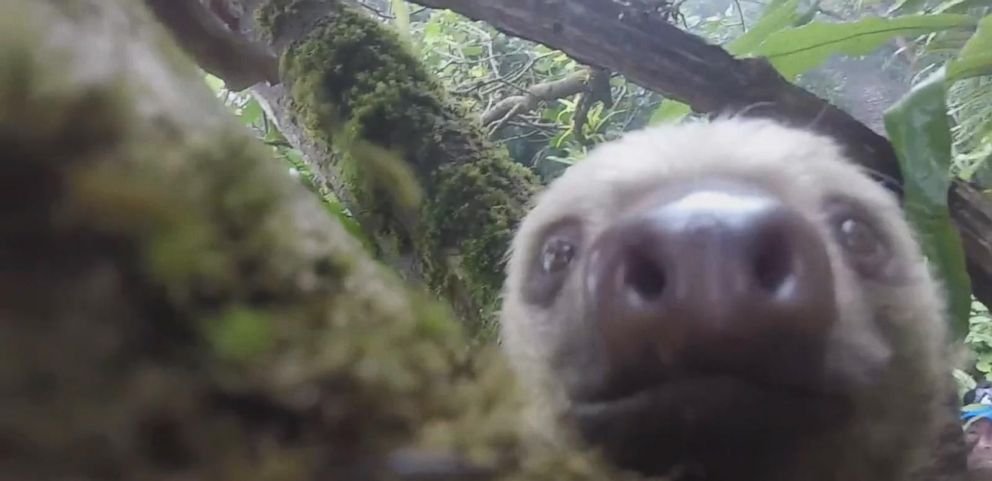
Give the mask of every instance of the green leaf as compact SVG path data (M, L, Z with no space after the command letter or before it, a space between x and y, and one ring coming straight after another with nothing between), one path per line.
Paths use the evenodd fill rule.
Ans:
M482 46L478 45L467 45L461 48L462 53L467 57L473 57L478 56L482 54L484 50Z
M649 125L654 125L666 123L676 123L692 112L688 105L681 102L665 99L652 114L649 120Z
M324 198L324 205L327 212L338 220L349 234L359 241L368 252L374 252L374 244L362 227L349 213L342 203L333 195L329 195Z
M992 75L992 15L986 15L979 23L976 31L961 50L957 58L951 61L948 67L947 75L949 80L953 81L985 75Z
M423 33L425 41L429 43L433 41L442 37L442 27L439 22L432 18L424 27L424 33Z
M907 218L917 232L924 252L937 274L943 281L949 303L950 328L960 338L967 334L972 300L970 279L965 267L965 258L959 234L949 215L947 200L947 193L950 185L951 135L946 103L946 86L944 70L943 68L916 87L885 113L885 126L899 160L904 179L905 207Z
M803 26L787 29L771 34L752 54L767 57L783 76L792 81L796 76L818 66L835 54L862 55L868 54L892 38L899 36L912 36L974 25L976 20L967 15L944 14L940 15L918 15L890 18L872 17L849 23L813 22Z
M249 126L253 125L263 116L263 110L260 104L253 97L241 110L240 118L243 124Z
M987 360L982 359L976 363L976 367L980 372L988 374L991 369L992 371L992 364Z
M729 53L736 56L749 53L756 48L770 35L794 24L800 16L796 9L800 0L786 0L782 2L774 2L767 7L758 21L747 32L728 44L726 48Z
M205 80L210 89L214 92L215 95L219 95L225 87L224 81L217 77L213 75L209 74L205 74Z

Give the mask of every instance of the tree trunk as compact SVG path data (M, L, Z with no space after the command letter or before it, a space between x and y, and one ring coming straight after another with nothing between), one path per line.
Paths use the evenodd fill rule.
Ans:
M289 141L301 149L308 164L350 208L375 241L386 262L408 266L431 290L452 302L457 313L475 331L491 332L499 290L503 280L503 260L515 227L537 187L537 179L529 170L511 161L504 149L487 141L477 115L454 104L396 34L359 10L336 0L263 1L247 0L240 2L246 12L256 12L240 22L245 35L267 40L282 57L281 85L271 86L258 85L253 90Z
M518 410L512 382L498 358L464 359L466 340L447 311L404 286L370 257L213 97L194 68L136 0L6 0L0 4L0 288L0 467L4 479L279 481L355 479L549 479L620 479L579 454L545 458L520 450L515 429Z

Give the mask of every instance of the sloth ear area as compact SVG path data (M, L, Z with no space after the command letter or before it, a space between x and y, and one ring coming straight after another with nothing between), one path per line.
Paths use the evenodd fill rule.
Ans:
M527 270L522 294L526 302L538 306L547 307L553 303L569 275L576 267L583 247L583 233L581 220L574 218L567 218L551 223L542 230L538 241L532 246L531 259Z

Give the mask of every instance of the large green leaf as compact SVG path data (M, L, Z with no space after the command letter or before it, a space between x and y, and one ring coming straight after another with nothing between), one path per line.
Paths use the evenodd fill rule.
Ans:
M892 18L872 17L849 23L812 22L804 26L786 29L771 34L752 54L767 57L783 76L792 81L796 76L817 66L836 54L861 55L868 54L895 36L913 36L955 28L973 26L977 21L968 15L944 14L940 15L916 15Z
M948 299L951 327L957 336L962 337L968 332L971 298L970 279L965 267L965 258L959 234L949 215L947 200L947 193L950 186L951 135L946 103L946 85L944 69L942 69L916 87L885 113L885 127L897 154L904 179L905 207L907 218L917 232L924 252L939 277L943 280Z
M772 0L765 9L760 19L745 33L725 46L726 50L733 55L737 56L747 54L754 50L770 35L787 27L795 25L801 16L797 10L800 0ZM690 106L674 100L664 100L654 111L649 120L650 125L679 122L691 112Z
M769 5L762 14L761 18L745 33L727 45L726 50L735 56L749 53L759 46L768 36L787 27L793 26L800 16L797 7L800 0L786 0L782 2L776 2Z
M992 15L987 15L979 22L977 30L960 51L958 57L949 64L947 74L949 80L957 80L984 75L992 75Z

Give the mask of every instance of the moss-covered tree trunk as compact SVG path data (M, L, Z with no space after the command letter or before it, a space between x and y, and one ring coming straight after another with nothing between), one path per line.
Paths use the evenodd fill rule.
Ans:
M520 451L514 430L517 407L511 384L498 359L464 360L465 339L447 311L406 288L375 262L226 112L203 85L199 73L155 24L139 0L5 0L0 6L0 280L0 478L16 480L181 480L530 479L604 479L605 474L581 456L539 457Z
M513 230L537 188L536 178L526 169L512 162L503 148L495 146L486 140L476 113L465 110L448 98L431 73L426 71L397 34L359 10L337 0L246 0L239 2L247 14L240 23L244 35L268 41L281 58L281 84L273 87L261 85L253 89L289 140L300 149L311 167L352 210L379 247L381 256L392 264L406 265L436 293L452 302L458 315L472 327L490 328L503 278L503 261Z

